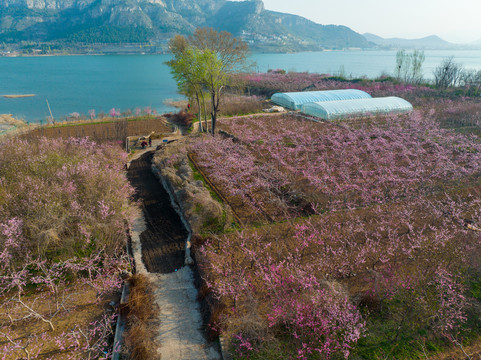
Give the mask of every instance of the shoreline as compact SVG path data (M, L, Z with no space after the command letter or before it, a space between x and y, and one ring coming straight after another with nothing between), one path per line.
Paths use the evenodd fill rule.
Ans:
M0 114L0 139L4 138L7 135L18 133L25 129L29 126L27 123L22 120L14 118L12 114Z
M15 118L12 114L0 114L0 125L5 125L18 126L27 125L23 120Z

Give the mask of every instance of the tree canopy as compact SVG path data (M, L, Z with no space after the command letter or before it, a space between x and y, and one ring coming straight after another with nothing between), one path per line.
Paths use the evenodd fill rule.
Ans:
M167 63L170 67L174 78L176 80L179 91L190 99L196 101L199 112L198 117L201 122L202 106L205 113L205 100L207 94L210 99L211 105L211 133L215 133L216 118L219 111L223 88L227 85L230 74L240 71L245 65L248 49L247 45L241 40L235 38L229 33L224 31L218 32L210 28L200 28L187 38L178 34L170 41L169 45L174 58Z

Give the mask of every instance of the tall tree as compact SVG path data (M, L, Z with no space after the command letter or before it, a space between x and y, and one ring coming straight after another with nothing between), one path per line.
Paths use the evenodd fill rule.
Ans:
M425 58L424 51L420 50L414 50L414 51L411 56L411 82L415 84L418 84L422 82L423 77L422 66L425 60Z
M453 87L457 86L460 79L463 71L463 67L459 64L454 61L454 57L453 56L443 59L442 63L434 69L433 73L434 77L434 82L436 87L444 89L453 86Z
M196 49L191 47L183 36L177 35L170 41L169 45L173 55L173 59L166 63L171 67L171 72L177 84L179 92L184 95L189 99L189 102L196 101L197 105L200 131L203 131L202 126L202 111L201 100L204 101L204 66L202 65L201 52Z
M224 31L218 32L210 28L199 28L187 39L178 35L171 40L170 46L175 58L168 63L181 92L185 94L190 92L199 94L196 98L199 104L204 90L210 95L211 109L211 133L215 133L216 122L224 87L228 84L229 75L242 70L245 65L248 49L247 45L241 40L235 38L229 33ZM199 110L199 121L201 119Z
M211 97L211 122L212 120L211 130L213 135L215 133L216 121L222 95L222 91L229 79L228 75L238 72L244 68L248 51L248 46L242 40L235 38L229 33L224 31L218 32L210 28L199 28L188 39L189 43L194 47L202 51L204 55L203 59L205 66L205 79L204 83Z
M423 77L422 66L424 62L425 58L424 51L420 50L414 50L412 54L408 54L404 49L397 51L396 58L396 63L395 74L398 80L408 83L418 84L422 82Z

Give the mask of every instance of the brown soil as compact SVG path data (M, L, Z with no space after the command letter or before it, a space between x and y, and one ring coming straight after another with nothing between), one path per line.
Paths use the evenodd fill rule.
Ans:
M112 294L104 298L97 299L97 291L89 286L79 281L72 284L67 288L65 293L68 297L66 307L55 316L51 317L54 307L55 301L49 292L39 293L34 296L24 296L23 301L52 322L55 330L51 330L48 324L32 316L28 317L28 311L18 304L14 303L10 306L6 306L6 299L0 299L2 306L0 310L0 325L1 323L0 349L10 344L2 332L9 334L12 339L20 345L15 351L5 354L0 350L0 355L5 356L1 359L14 360L27 358L25 352L21 350L21 346L25 346L32 355L38 354L38 359L61 359L84 358L82 352L69 349L60 350L55 340L59 337L64 337L73 330L81 327L84 331L93 322L100 319L103 313L113 308L108 304L112 301L119 302L117 294ZM27 318L18 321L10 322L10 318L17 319ZM80 340L84 346L83 339Z
M178 215L171 206L169 196L151 170L151 164L154 151L146 153L136 160L132 161L128 173L129 182L137 189L136 198L141 202L144 212L147 228L140 236L142 247L142 258L146 267L149 272L165 273L171 273L182 267L184 263L184 250L187 233Z
M133 136L148 135L151 131L155 131L154 138L162 137L163 134L171 134L173 129L162 116L157 116L140 119L96 119L92 121L66 122L55 125L49 125L41 126L22 136L22 138L33 138L43 136L50 138L86 137L87 136L92 140L97 142L116 141L123 142L127 136Z

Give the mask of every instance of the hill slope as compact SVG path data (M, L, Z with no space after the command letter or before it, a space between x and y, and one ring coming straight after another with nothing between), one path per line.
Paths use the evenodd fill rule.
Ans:
M316 50L326 48L371 47L367 40L361 35L344 26L320 25L299 16L274 12L266 10L261 0L234 2L222 0L0 0L0 42L17 43L22 40L39 41L60 41L72 43L138 43L165 40L177 33L186 35L191 33L198 27L209 26L219 30L225 30L242 37L250 43L253 48L272 48L285 51Z
M367 40L361 35L344 26L321 25L299 16L265 10L262 1L230 2L226 2L211 19L210 23L218 30L226 30L237 36L241 36L250 43L252 47L279 47L286 51L313 50L328 48L345 48L350 47L367 48L371 46Z

